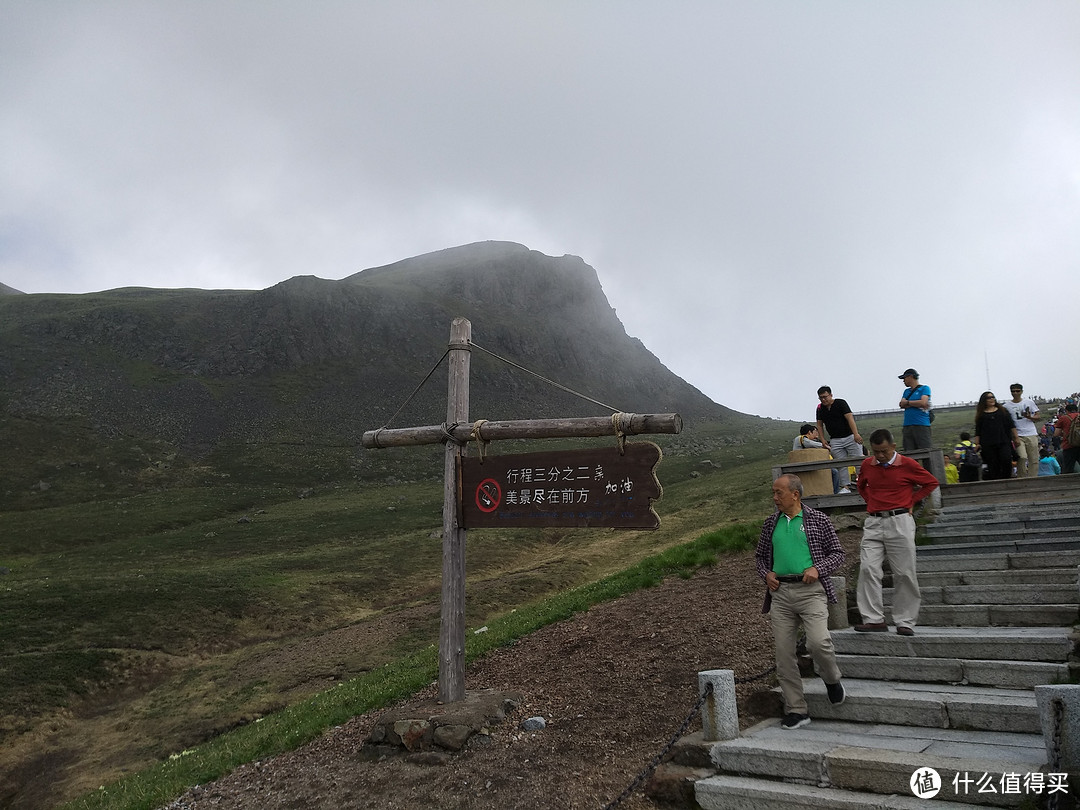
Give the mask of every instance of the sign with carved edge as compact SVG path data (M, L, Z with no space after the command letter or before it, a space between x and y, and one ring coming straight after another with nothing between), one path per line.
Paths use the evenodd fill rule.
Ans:
M479 458L463 457L459 459L458 518L462 528L588 527L657 529L661 521L651 505L663 494L654 470L661 457L661 448L652 442L626 443L623 453L615 446L594 449L566 450Z

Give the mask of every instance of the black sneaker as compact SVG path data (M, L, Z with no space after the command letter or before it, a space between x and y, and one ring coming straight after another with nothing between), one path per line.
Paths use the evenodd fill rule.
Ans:
M827 692L830 702L834 705L842 704L846 698L846 693L842 682L837 682L834 684L825 684Z
M785 715L781 722L781 727L786 730L793 730L811 723L811 718L806 714L801 714L792 712Z

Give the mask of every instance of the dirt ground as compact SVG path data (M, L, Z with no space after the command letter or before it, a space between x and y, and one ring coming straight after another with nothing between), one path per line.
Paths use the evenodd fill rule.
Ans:
M639 591L545 628L475 663L466 673L466 690L490 689L522 696L515 711L486 735L476 735L461 752L440 758L408 753L372 757L364 744L381 712L357 717L297 751L244 766L214 783L194 788L166 806L166 810L286 808L290 810L427 807L454 810L520 807L558 810L605 808L615 801L661 750L691 712L697 700L697 672L713 669L733 669L737 680L757 675L772 667L771 634L767 618L760 614L763 591L750 554L731 555L689 579L670 578L656 587ZM737 686L741 727L763 719L750 713L749 697L775 683L769 678ZM657 807L639 787L617 806L631 810ZM840 537L848 552L847 571L857 565L858 532L846 531ZM434 684L404 705L430 704L437 696ZM520 722L535 715L546 719L545 729L524 732ZM701 729L700 717L689 728Z

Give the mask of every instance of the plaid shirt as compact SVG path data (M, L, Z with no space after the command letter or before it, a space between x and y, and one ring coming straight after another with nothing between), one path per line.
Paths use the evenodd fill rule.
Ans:
M836 603L838 599L830 576L845 562L845 554L832 523L825 513L807 506L802 506L803 526L812 562L817 571L829 603ZM778 511L765 520L755 552L756 569L761 579L765 580L768 573L772 570L773 558L772 534L782 513ZM769 613L772 594L767 587L762 613Z

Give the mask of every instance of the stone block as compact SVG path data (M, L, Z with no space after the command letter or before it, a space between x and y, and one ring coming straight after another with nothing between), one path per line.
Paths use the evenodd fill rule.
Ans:
M697 806L694 798L695 790L695 783L699 780L713 775L714 771L704 768L696 768L668 763L658 766L646 784L644 790L646 796L655 802L670 806L693 808Z
M886 681L892 680L955 683L962 681L964 677L964 670L959 659L935 658L921 658L889 656L839 655L837 661L845 677Z
M709 741L732 739L739 735L738 713L733 670L712 670L699 673L699 694L704 694L707 683L712 685L712 693L705 701L702 711L702 720L705 739Z
M995 686L1013 688L1033 688L1040 685L1070 681L1071 673L1067 663L1032 662L1023 661L1003 667L1000 661L979 660L975 661L964 661L964 677L969 684L984 686Z
M1048 762L1053 762L1056 754L1060 765L1059 772L1067 772L1071 774L1070 783L1074 782L1074 775L1080 776L1080 685L1075 684L1036 685L1035 691L1039 714L1040 728L1046 744ZM1060 712L1055 710L1055 704L1060 702Z
M428 720L416 719L412 720L401 720L394 722L392 726L387 729L390 742L400 745L412 752L424 750L430 748L433 737L433 729L431 724Z
M695 731L679 739L672 749L669 761L674 764L688 767L692 769L699 768L711 768L710 750L711 744L705 742L703 732Z
M715 744L712 749L712 761L718 769L725 772L751 774L809 784L819 784L823 778L823 757L830 744L819 741L795 738L789 739L756 741L744 739L732 740Z
M463 748L474 733L474 729L467 725L452 724L437 726L434 730L432 738L435 746L452 751L459 751Z
M825 762L830 786L876 793L911 794L909 781L914 769L911 753L876 750L842 746L834 749L826 755Z

